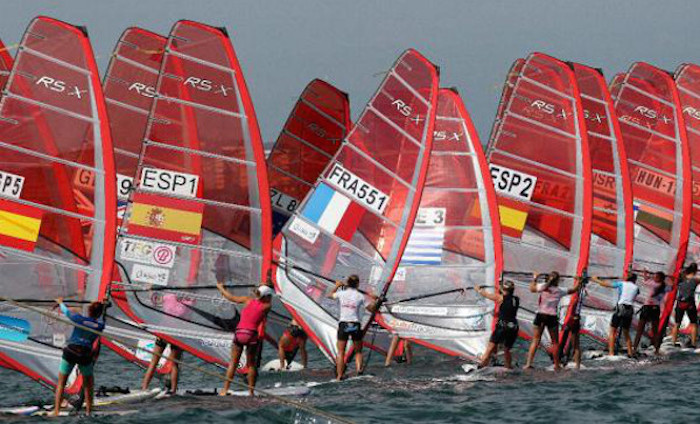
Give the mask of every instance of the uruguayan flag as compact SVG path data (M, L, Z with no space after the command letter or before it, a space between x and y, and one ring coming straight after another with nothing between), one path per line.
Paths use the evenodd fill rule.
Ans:
M414 227L410 236L402 258L401 265L440 265L442 258L445 227L441 226L432 227Z

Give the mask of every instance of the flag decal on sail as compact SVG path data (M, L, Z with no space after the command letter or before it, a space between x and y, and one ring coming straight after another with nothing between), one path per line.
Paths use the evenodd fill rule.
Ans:
M401 265L440 265L442 260L443 245L445 232L444 226L442 227L414 227L410 236L401 261Z
M509 236L519 238L523 232L527 219L527 212L503 205L499 205L498 209L499 209L500 220L503 233Z
M42 221L43 213L40 209L34 207L21 204L12 201L0 199L0 244L11 247L28 251L33 251L36 242L38 238Z
M197 245L200 239L204 207L202 203L187 199L179 199L153 194L139 192L134 194L128 231L132 235Z
M650 229L666 232L671 232L673 225L673 219L672 214L642 205L634 205L635 215L635 221L641 225Z
M345 196L324 183L321 183L314 192L302 212L302 216L314 223L324 230L345 240L350 241L358 227L361 220L365 213L365 209Z
M30 334L31 326L29 322L23 319L8 316L0 315L0 340L5 340L15 342L23 342L27 340Z

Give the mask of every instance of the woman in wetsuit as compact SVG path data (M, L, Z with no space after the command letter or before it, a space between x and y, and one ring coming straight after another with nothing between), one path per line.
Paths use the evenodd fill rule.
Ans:
M63 350L63 354L59 370L58 380L55 393L55 402L53 416L58 416L67 380L73 370L77 365L83 378L83 386L85 397L85 406L87 415L91 414L92 410L94 387L94 378L93 374L96 346L98 342L99 335L93 332L76 326ZM84 316L69 309L63 302L63 298L58 298L56 301L64 315L77 325L91 329L100 333L104 328L105 322L102 317L104 310L104 304L100 302L92 302L88 308L88 316Z
M258 335L265 332L260 327L264 327L266 318L272 306L273 289L266 285L260 285L254 290L255 297L233 295L226 290L222 282L218 282L217 287L223 297L232 302L244 305L240 315L240 320L236 328L231 353L231 360L227 372L227 379L219 395L223 396L227 395L242 353L245 347L248 370L248 377L249 393L253 397L257 374L257 355L261 342Z
M515 286L513 282L509 281L505 281L501 286L498 294L493 294L489 293L481 287L476 287L476 292L482 296L495 302L498 306L498 320L490 338L488 346L479 365L479 369L489 365L493 355L497 354L498 346L502 344L504 347L505 368L512 369L512 359L511 350L517 338L519 329L517 315L520 303L519 297L514 295Z

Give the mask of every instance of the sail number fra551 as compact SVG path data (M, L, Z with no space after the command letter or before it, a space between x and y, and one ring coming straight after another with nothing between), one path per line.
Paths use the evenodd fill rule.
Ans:
M531 200L537 180L537 177L528 174L520 171L516 171L500 165L491 165L490 166L490 172L496 192L521 199Z
M389 201L389 196L356 175L342 167L339 163L335 163L327 177L327 181L333 185L353 199L364 205L368 208L382 215Z

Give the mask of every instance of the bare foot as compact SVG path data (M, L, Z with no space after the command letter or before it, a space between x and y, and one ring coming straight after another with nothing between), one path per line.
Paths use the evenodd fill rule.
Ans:
M227 391L222 390L222 391L219 392L219 396L226 396L228 395Z

